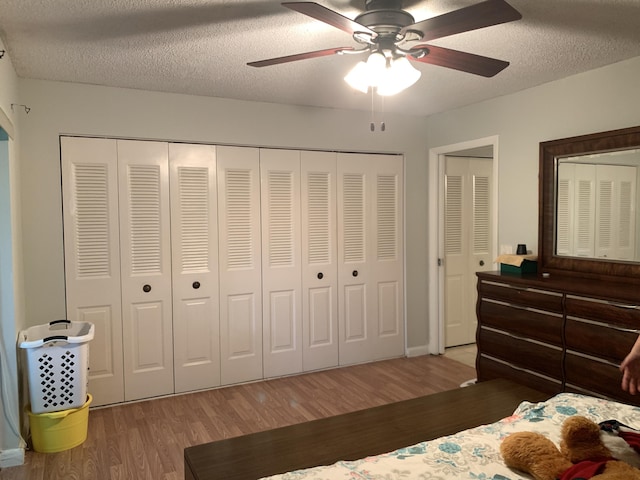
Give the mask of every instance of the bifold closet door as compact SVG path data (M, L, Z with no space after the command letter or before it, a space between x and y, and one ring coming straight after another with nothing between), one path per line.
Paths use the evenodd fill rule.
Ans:
M93 395L93 406L122 402L124 397L119 236L118 201L117 149L116 140L74 137L61 137L65 266L67 318L72 321L86 321L94 324L95 334L90 344L88 390Z
M221 383L226 385L263 378L262 319L261 237L260 214L260 166L259 152L257 148L243 147L217 146L219 248Z
M220 386L220 355L218 281L217 183L215 146L169 143L172 269L174 357L175 369L175 393Z
M308 371L333 367L338 365L337 235L336 208L336 152L323 152L301 151L301 192L302 266L302 320L303 342L303 370Z
M125 401L174 393L174 377L172 315L169 187L168 164L168 143L158 142L118 140L118 161L123 327Z
M404 354L403 259L402 157L390 155L358 154L338 154L338 238L339 260L338 272L340 331L340 364L344 365L396 356Z
M260 149L262 240L263 319L263 368L265 378L302 372L301 268L300 199L300 152L291 150Z

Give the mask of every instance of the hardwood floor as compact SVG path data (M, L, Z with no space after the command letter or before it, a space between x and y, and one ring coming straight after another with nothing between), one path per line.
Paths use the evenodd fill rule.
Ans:
M0 480L183 480L183 449L189 446L353 411L452 389L475 376L475 369L444 356L426 356L395 359L329 370L129 404L90 410L87 441L82 445L68 451L52 454L27 452L25 465L0 470Z

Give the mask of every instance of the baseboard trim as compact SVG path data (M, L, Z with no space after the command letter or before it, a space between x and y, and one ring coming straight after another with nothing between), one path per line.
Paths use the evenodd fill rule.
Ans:
M0 451L0 468L5 468L23 465L24 461L25 452L24 448L17 448L15 449L11 449Z
M430 353L427 345L422 345L424 346L414 347L409 347L406 351L407 357L412 357L426 355Z

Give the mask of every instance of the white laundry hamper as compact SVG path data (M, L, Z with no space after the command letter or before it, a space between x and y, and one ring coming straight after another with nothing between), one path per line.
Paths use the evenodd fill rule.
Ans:
M47 324L31 327L20 332L20 347L26 351L31 408L32 413L38 414L82 407L87 401L89 358L89 342L94 338L94 324L87 322L74 322L67 320L56 320Z

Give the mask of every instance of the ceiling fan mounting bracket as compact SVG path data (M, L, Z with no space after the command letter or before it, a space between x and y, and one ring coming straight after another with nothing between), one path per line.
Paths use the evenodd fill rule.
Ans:
M381 35L396 35L405 27L415 23L414 17L409 13L400 9L384 8L373 10L368 10L355 18L355 22L367 27ZM379 1L377 3L385 3ZM399 2L391 2L395 4Z

